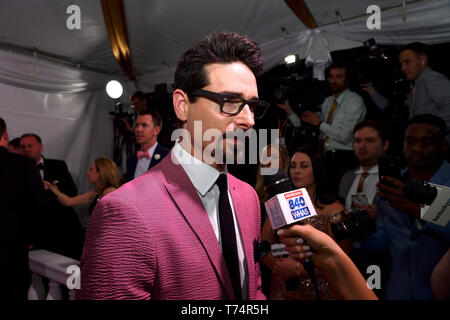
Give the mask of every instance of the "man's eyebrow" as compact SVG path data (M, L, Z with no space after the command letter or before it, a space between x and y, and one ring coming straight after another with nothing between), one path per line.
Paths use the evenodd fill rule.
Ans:
M220 92L220 94L236 96L243 97L243 93L241 92L224 91ZM258 100L259 98L255 96L254 96L249 99L245 99L248 100Z

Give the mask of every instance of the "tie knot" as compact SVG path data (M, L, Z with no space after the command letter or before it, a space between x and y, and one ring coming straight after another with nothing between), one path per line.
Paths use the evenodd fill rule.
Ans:
M218 185L220 193L228 191L227 190L227 178L226 174L219 174L219 176L216 181L217 186Z
M361 174L363 177L366 177L370 174L366 171L365 171Z
M38 163L40 164L37 164L38 169L43 170L44 168L44 167L43 163Z

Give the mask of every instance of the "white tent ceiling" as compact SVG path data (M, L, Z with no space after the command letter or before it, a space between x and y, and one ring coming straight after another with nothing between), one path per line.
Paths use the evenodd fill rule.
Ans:
M282 0L192 0L188 1L174 0L126 0L124 3L133 67L141 77L142 84L153 82L151 78L162 79L171 78L174 66L180 54L206 33L215 30L231 30L247 34L261 45L265 51L274 50L272 43L288 45L293 43L292 37L307 29ZM121 70L111 51L99 0L0 0L0 43L29 48L67 58L86 66L121 75ZM367 7L375 2L383 9L402 4L400 0L344 0L338 1L316 0L306 0L308 5L319 27L336 23L335 9L339 9L344 20L356 16L365 14ZM67 7L74 4L81 8L81 30L70 30L66 27ZM340 49L357 46L361 43L328 36L330 50ZM264 52L271 59L266 59L266 70L281 62L285 53L276 48L280 53ZM288 32L283 32L282 27Z
M282 62L284 56L290 53L299 53L303 58L310 35L308 30L283 0L188 0L125 0L124 5L132 63L141 89L152 91L154 85L162 82L171 83L174 67L180 54L210 31L230 30L247 34L262 46L265 59L265 71ZM16 46L51 54L84 66L125 78L112 53L103 17L100 0L2 0L0 4L0 48L16 51ZM425 42L443 42L443 33L449 42L450 24L450 0L407 0L407 22L402 21L401 0L343 0L339 1L319 0L305 0L327 42L330 51L360 46L362 41L374 36L381 43L399 43L412 41L417 33L408 33L413 18L416 26L422 19L427 27L426 32L434 33L434 38L419 38ZM389 16L389 28L371 31L365 27L367 7L375 3L383 10L390 9L381 17ZM81 30L70 30L65 26L69 15L66 11L69 6L75 4L81 8ZM438 4L427 14L420 15L422 8L432 3ZM344 26L337 23L336 8L340 13L345 22ZM359 19L347 20L360 15ZM383 27L386 19L382 19Z

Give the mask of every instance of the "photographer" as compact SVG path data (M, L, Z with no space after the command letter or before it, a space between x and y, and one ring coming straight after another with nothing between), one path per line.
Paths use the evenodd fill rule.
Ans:
M344 252L334 240L322 232L309 225L302 226L298 225L294 225L284 229L278 230L278 235L282 243L286 245L286 250L290 253L292 258L303 263L306 258L311 258L316 268L320 270L329 284L330 291L336 299L361 300L377 300L376 295L368 288L365 280L351 260ZM306 240L307 246L303 245Z
M407 81L411 82L412 88L405 102L409 110L409 119L418 114L428 113L441 117L446 123L448 129L450 126L450 82L444 75L434 71L428 66L428 59L427 46L422 43L416 42L407 45L400 51L399 58L401 69ZM371 82L360 85L362 90L366 91L377 106L383 111L390 102L376 90ZM450 134L447 134L447 141L450 137Z
M442 159L447 146L444 136L446 129L445 121L436 116L425 113L412 118L409 123L404 137L404 157L407 163L407 168L402 177L402 181L391 177L383 177L377 185L379 188L378 195L383 200L377 201L378 212L376 233L367 237L365 243L365 248L374 253L387 252L391 259L392 266L385 292L385 299L433 299L430 280L433 269L447 250L450 244L450 224L444 227L420 220L420 205L409 201L405 196L403 190L405 181L412 179L418 179L445 186L450 186L450 164Z
M137 91L132 94L130 101L134 110L134 116L131 123L125 118L119 118L121 122L122 120L123 125L121 125L124 129L132 135L134 135L134 125L136 122L137 117L139 113L146 111L148 108L148 103L144 93L141 91Z
M348 70L345 64L341 63L333 63L329 69L328 82L333 95L326 98L322 104L320 113L308 111L303 112L301 116L301 121L295 113L293 113L288 101L283 104L277 106L285 110L290 121L295 125L300 125L302 121L318 128L321 133L322 150L325 158L325 164L332 190L336 192L341 177L343 173L357 166L353 151L353 129L356 124L364 119L367 111L362 98L357 94L348 89Z

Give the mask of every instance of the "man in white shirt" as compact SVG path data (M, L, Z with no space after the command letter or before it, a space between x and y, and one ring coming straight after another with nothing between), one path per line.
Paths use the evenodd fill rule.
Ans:
M138 151L127 158L127 171L126 178L128 182L140 176L149 170L163 159L168 154L169 150L157 143L157 138L162 126L161 117L157 111L143 111L138 116L136 120L135 133L136 141L140 147Z
M320 113L308 111L303 112L300 119L292 110L287 101L284 105L277 105L286 111L289 120L296 126L300 126L302 121L319 128L321 135L322 150L325 158L325 162L332 190L336 190L343 173L357 165L353 152L353 129L357 123L363 120L366 114L366 108L362 99L357 93L353 92L348 89L348 71L346 65L342 63L334 63L330 66L328 79L331 90L333 94L325 99L322 105Z

